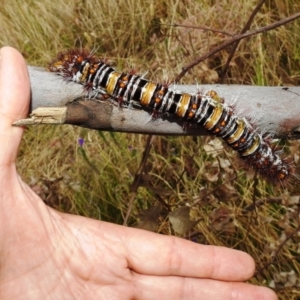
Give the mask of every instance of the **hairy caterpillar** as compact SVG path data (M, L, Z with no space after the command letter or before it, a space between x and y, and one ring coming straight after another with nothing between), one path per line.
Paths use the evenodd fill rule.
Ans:
M263 137L246 119L235 114L233 108L222 103L217 93L213 91L204 94L200 93L190 94L172 90L165 84L155 83L135 74L121 72L117 71L104 61L85 51L76 49L59 54L57 59L50 64L49 70L63 76L67 79L82 84L87 90L106 94L122 104L123 103L129 104L133 101L137 101L144 107L151 109L154 115L160 115L166 113L174 115L183 120L184 122L203 126L212 134L221 138L233 149L238 152L241 158L258 172L263 177L283 184L293 173L292 167L283 159L279 156L279 152L272 147L268 138Z

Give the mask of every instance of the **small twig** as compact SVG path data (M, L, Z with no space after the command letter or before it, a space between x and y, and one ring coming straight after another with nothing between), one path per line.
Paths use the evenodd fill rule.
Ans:
M202 197L196 200L192 203L190 205L191 208L196 206L198 204L204 199L208 197L209 195L214 193L223 186L227 184L227 183L232 181L236 179L236 175L235 177L227 179L227 180L222 183L212 190L208 192Z
M123 225L127 225L128 219L132 208L133 202L136 196L136 193L144 171L146 164L148 158L150 153L151 145L153 143L154 135L148 135L145 147L140 165L135 175L134 181L132 184L130 188L130 192L132 193L130 198L128 207L125 218L124 217Z
M281 250L288 241L296 234L300 231L300 223L295 230L286 236L285 240L280 244L275 252L273 257L270 261L257 271L256 270L256 275L259 274L261 274L263 270L267 269L270 265L274 263L275 259Z
M248 238L248 237L250 234L250 230L252 227L253 222L254 218L254 213L256 217L255 219L257 224L257 212L256 208L257 188L256 189L258 182L257 173L255 173L254 182L253 193L253 197L252 201L254 209L252 211L251 209L250 219L247 225L246 231L246 235L244 236L243 241L244 243Z
M283 25L292 21L300 17L300 12L291 16L278 21L271 24L252 31L242 34L240 34L226 41L220 45L216 47L206 54L197 59L182 69L182 70L176 78L175 77L175 82L179 82L184 75L192 68L201 62L210 57L216 53L229 46L241 40L263 32L265 32Z
M229 56L223 69L221 73L219 83L223 83L225 77L225 73L226 75L230 63L232 59L239 44L240 40L233 45L233 46L230 52ZM261 0L257 5L253 11L244 27L240 33L241 35L249 30L252 23L256 14L257 14L261 7L265 2L267 0Z
M275 203L276 204L280 204L282 201L282 197L272 197L274 198L270 198L256 201L256 203L253 202L251 205L247 206L243 209L245 214L254 210L258 207L260 207L266 204L267 203L271 204Z
M173 37L180 43L178 44L181 44L184 49L185 49L187 57L190 53L190 52L184 42L180 40L179 36L176 35L176 36Z
M225 31L211 28L203 26L199 26L187 25L178 24L174 23L176 24L161 24L161 25L177 27L191 28L195 29L199 29L201 30L214 32L219 33L230 36L234 36L234 34L229 33Z

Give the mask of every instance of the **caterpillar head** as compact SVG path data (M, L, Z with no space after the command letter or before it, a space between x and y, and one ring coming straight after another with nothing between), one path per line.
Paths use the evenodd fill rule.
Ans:
M57 74L61 75L68 80L73 80L74 74L75 76L78 71L80 71L84 62L88 62L92 60L94 58L93 57L88 51L84 50L77 49L73 49L68 51L59 53L56 59L53 60L49 65L48 70L51 72L57 73Z

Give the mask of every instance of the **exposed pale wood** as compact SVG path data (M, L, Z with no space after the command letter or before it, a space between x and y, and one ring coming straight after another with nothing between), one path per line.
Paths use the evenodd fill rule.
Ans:
M65 106L61 106L63 107L41 107L37 108L31 113L29 118L23 119L18 121L13 124L15 125L21 126L28 125L49 124L57 125L58 124L64 124L66 119L67 107Z

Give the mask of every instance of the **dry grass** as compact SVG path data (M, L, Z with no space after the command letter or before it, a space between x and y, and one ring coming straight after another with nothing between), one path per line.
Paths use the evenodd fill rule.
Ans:
M98 132L68 126L54 127L45 126L27 130L20 151L18 166L20 174L48 204L60 210L122 224L130 206L128 224L158 231L167 234L180 234L199 243L222 245L244 250L253 256L257 263L258 273L251 281L255 283L269 285L275 281L276 290L282 299L299 299L300 248L299 227L299 184L294 184L283 190L256 179L251 171L245 169L235 155L222 146L217 139L182 137L155 137L138 192L132 193L130 189L143 153L146 137L138 135ZM204 54L227 38L227 34L190 28L169 26L175 24L195 26L204 26L225 31L232 34L240 32L258 1L150 1L91 1L5 1L0 12L0 45L11 45L20 50L30 64L45 66L60 50L82 46L96 49L99 55L112 58L120 69L136 68L142 73L149 69L148 77L162 81L174 78L182 68L194 59ZM227 83L266 85L276 85L299 84L300 50L300 22L298 20L288 25L241 42L233 60L226 78ZM192 69L183 79L182 83L209 83L218 81L218 73L228 57L228 51L224 50ZM300 6L297 0L267 1L256 17L251 29L258 28L299 11ZM298 141L285 149L296 159L299 155ZM170 210L178 213L170 224L167 214ZM182 209L185 203L189 203L191 210ZM189 216L199 222L195 227ZM82 147L78 142L79 138L85 139ZM293 272L298 278L297 283L293 282ZM252 208L253 199L257 209Z

